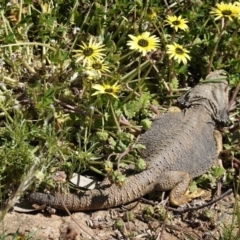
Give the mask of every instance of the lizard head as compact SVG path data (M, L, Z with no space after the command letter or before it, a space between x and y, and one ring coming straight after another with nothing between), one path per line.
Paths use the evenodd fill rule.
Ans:
M179 98L178 101L182 106L187 107L195 106L200 105L204 106L210 112L212 116L215 121L224 123L228 121L228 82L226 81L226 77L223 70L218 70L209 74L206 78L207 82L199 84Z

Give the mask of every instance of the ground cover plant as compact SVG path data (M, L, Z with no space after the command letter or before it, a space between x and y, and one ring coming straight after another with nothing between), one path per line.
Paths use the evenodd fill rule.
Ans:
M238 175L239 161L239 107L240 42L239 38L240 8L240 1L159 1L155 0L115 1L81 1L75 0L57 1L26 1L0 1L0 176L1 203L3 207L10 197L16 197L32 190L54 189L57 185L52 176L58 171L63 171L68 181L76 173L95 176L101 181L106 175L116 184L120 186L128 179L120 172L124 167L133 163L137 172L145 169L147 165L138 153L137 149L145 147L135 143L139 134L149 128L155 115L166 111L182 93L202 80L213 70L222 69L226 71L231 91L229 107L230 113L230 125L223 130L224 140L224 149L222 156L226 160L225 169L217 166L190 185L193 190L197 183L204 186L215 188L219 179L223 176L223 185L231 186ZM71 187L66 180L61 186L63 192Z

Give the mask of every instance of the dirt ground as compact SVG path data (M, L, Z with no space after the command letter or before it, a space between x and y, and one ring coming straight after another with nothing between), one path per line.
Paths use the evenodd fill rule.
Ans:
M184 213L174 213L170 211L164 212L163 207L153 206L154 212L149 204L143 203L134 204L135 207L131 209L130 213L124 209L117 208L109 210L89 212L81 212L73 213L71 217L66 214L57 211L56 214L51 215L45 212L25 213L20 213L12 211L7 214L1 224L0 233L6 237L3 239L14 239L13 236L19 236L15 239L47 239L55 240L60 239L64 240L95 239L103 240L120 239L163 239L167 240L186 239L224 239L233 226L233 235L236 235L237 228L235 224L236 216L234 219L233 211L236 201L232 193L211 206L202 209ZM193 200L190 207L203 204L203 200Z

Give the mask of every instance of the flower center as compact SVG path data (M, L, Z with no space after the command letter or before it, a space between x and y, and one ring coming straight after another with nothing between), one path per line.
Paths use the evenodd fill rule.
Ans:
M94 63L92 64L92 68L94 68L96 70L101 70L102 68L102 64L100 63Z
M105 92L108 93L113 93L114 91L112 87L107 87L106 89L105 87Z
M177 21L173 21L172 24L176 26L180 25L180 21L176 20Z
M156 18L156 14L152 9L148 9L147 12L147 16L151 19L152 19Z
M86 57L91 56L94 52L95 51L91 48L85 48L83 51L83 55Z
M184 53L184 51L180 48L176 48L175 52L176 50L176 54L181 55L185 54Z
M232 13L232 11L228 10L224 10L223 12L222 10L222 14L226 16L230 16Z
M140 39L138 42L138 45L142 47L147 47L149 45L148 41L144 39Z

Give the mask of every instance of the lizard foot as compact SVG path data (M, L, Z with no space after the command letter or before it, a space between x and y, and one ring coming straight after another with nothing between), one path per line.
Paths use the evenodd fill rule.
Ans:
M190 201L196 198L201 197L206 195L206 192L202 189L198 189L195 191L190 193L190 191L187 191L185 194L185 196L187 196L189 200Z

